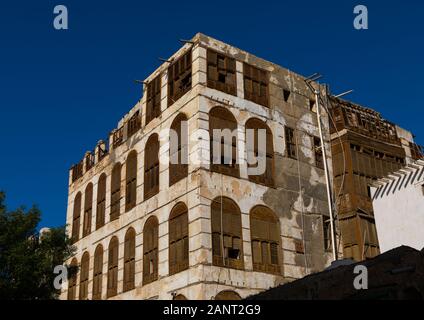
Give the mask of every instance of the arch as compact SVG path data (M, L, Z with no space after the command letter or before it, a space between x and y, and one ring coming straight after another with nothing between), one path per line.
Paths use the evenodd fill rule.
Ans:
M97 187L97 196L96 217L96 230L100 229L105 224L105 220L106 198L106 182L107 178L105 173L102 173L99 179Z
M241 300L241 298L239 294L237 292L229 290L225 290L220 292L215 296L215 300L223 300L236 301Z
M85 252L82 257L81 262L80 282L79 291L79 299L82 300L87 300L88 298L88 292L89 272L89 261L90 257L88 252Z
M70 300L75 300L76 298L77 275L78 273L78 262L76 258L73 258L68 269L69 275L70 275L68 279L68 286L67 299Z
M239 171L237 145L237 122L233 114L228 109L221 107L213 107L209 113L209 124L210 146L210 170L219 173L236 177L239 177ZM220 130L221 134L218 134L219 131L215 132L213 130Z
M78 192L74 199L73 215L72 232L72 242L75 242L79 240L80 219L81 213L81 200L82 196L81 192Z
M265 159L265 173L258 175L249 175L249 180L256 183L263 184L270 187L274 187L274 156L273 135L271 130L267 124L261 120L256 118L252 118L247 121L245 126L246 132L246 151L251 155L255 157L260 157ZM263 147L259 145L258 139L259 135L259 130L265 130L266 134L266 150L261 150ZM252 137L248 131L248 130L252 130L253 136L253 141L250 141ZM252 165L248 163L248 168L253 168L258 166L256 165Z
M173 300L188 300L184 295L180 294L176 295L174 298L173 296Z
M126 185L125 204L125 208L127 212L136 206L136 199L137 177L137 152L134 150L129 153L127 158L126 165Z
M188 229L188 208L183 202L179 202L173 208L169 217L169 275L175 274L184 270L188 269L189 265L189 252Z
M103 247L100 243L96 248L94 255L93 279L93 288L92 290L93 300L100 300L102 295L102 282L103 260L103 254L104 252Z
M147 284L157 280L158 274L158 221L156 217L152 215L146 222L143 231L143 284Z
M279 220L272 210L264 206L259 205L253 208L250 212L250 221L251 243L252 249L253 269L257 271L276 274L280 274L280 229Z
M83 231L83 237L85 237L91 233L92 210L93 194L93 184L89 183L86 188L85 190L84 209Z
M169 151L170 162L169 163L169 184L170 186L174 184L188 176L188 131L187 116L181 112L173 121L170 128L171 132L170 134ZM176 137L178 141L173 141ZM176 135L171 133L175 131Z
M211 206L212 241L213 263L214 265L228 267L238 269L243 269L244 265L243 258L243 246L241 213L239 207L232 199L224 197L217 197L212 201Z
M113 167L111 181L111 195L110 216L110 221L113 221L119 218L120 212L121 187L121 165L122 164L118 163Z
M144 175L144 200L151 198L159 192L159 143L158 136L156 133L151 135L147 141L145 149Z
M108 268L107 291L107 298L117 295L117 287L118 265L119 243L118 239L115 235L110 241L108 251Z
M123 292L128 291L134 289L135 285L135 248L136 232L132 227L127 230L125 237L124 252L124 275Z

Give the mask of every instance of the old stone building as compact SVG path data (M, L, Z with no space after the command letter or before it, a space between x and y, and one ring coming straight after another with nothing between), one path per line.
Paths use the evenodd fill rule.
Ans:
M324 269L331 261L328 227L328 212L322 154L319 144L314 96L305 83L305 78L281 67L202 34L197 34L146 79L142 98L118 124L110 134L108 143L100 141L93 152L87 152L83 160L70 169L67 220L68 229L78 251L67 263L80 266L78 274L69 280L61 295L62 299L215 299L242 298ZM258 154L257 145L246 145L246 129L266 129L266 172L261 175L248 175L247 151ZM229 129L237 132L229 142L218 142L229 148L238 160L225 164L210 163L216 157L209 141L214 129ZM169 127L178 131L178 145L173 147L169 142ZM189 163L170 164L168 156L175 154L181 159L186 155ZM324 131L328 151L330 147L328 119L324 115Z
M393 172L421 157L421 148L415 144L411 133L382 118L378 112L332 96L329 101L333 121L330 121L335 198L338 211L338 219L340 236L345 258L351 258L360 261L374 257L380 253L371 197L370 187L376 180Z

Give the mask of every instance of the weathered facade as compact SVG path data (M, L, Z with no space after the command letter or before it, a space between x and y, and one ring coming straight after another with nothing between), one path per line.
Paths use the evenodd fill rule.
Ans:
M313 94L306 85L303 77L248 53L201 34L197 35L145 80L144 96L119 123L117 128L110 134L109 143L99 142L94 152L85 154L84 160L70 169L67 219L68 231L75 241L77 252L67 263L81 266L78 274L70 280L61 297L67 299L218 299L245 297L324 269L330 262L328 227L328 210L321 150L317 145L319 139ZM260 176L249 176L246 161L247 148L257 148L246 146L246 128L267 130L266 172ZM239 161L223 165L210 163L212 149L208 138L214 129L235 129L236 134L229 145ZM173 148L163 130L175 127L180 133L182 120L187 120L189 165L171 164L163 159L175 152L181 158L184 146ZM330 147L328 119L324 116L324 132L328 151ZM331 155L327 156L331 171Z
M345 258L351 258L357 261L371 258L379 254L379 246L374 217L370 189L370 185L378 179L392 172L396 171L420 156L418 146L414 144L412 134L383 119L379 113L370 109L339 99L331 97L330 104L333 121L330 121L334 180L334 190L338 214L339 231Z

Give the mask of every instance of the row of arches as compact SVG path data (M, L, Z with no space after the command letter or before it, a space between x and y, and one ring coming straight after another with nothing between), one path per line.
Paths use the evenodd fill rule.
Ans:
M241 212L238 206L232 199L224 197L217 197L211 202L212 262L215 266L225 267L244 270L243 238L241 218ZM251 209L249 214L250 222L250 232L253 267L254 271L276 274L281 274L280 229L279 220L272 210L262 205L258 205ZM189 228L188 209L184 202L179 202L172 208L168 221L168 259L169 275L174 275L189 268ZM114 297L118 292L119 239L114 235L109 242L108 247L105 252L102 244L97 245L94 254L92 286L92 299L101 299L104 263L104 259L107 257L106 297ZM159 221L154 215L146 220L142 232L143 241L142 248L142 284L146 285L158 279L159 231ZM130 227L126 232L124 242L122 291L126 292L135 288L136 234L134 228ZM90 254L86 252L82 255L79 273L79 299L88 299L88 293L90 262ZM69 281L68 294L68 300L76 299L77 277L75 273ZM79 264L75 257L71 263L71 267Z
M237 121L230 111L222 107L216 107L210 110L209 128L211 145L211 171L232 176L239 177L239 167L236 162L237 156L237 136L232 136L231 141L220 136L218 143L221 147L220 153L221 157L220 164L214 164L215 155L212 144L217 137L213 134L214 130L224 130L228 129L232 132L237 132ZM187 119L185 114L179 113L171 124L171 128L177 133L178 143L170 148L170 159L178 159L177 163L171 161L169 168L169 185L171 186L188 176L188 152L184 149L187 145L188 134L183 134L182 129L187 130L187 126L182 125ZM258 138L258 130L262 129L266 130L266 156L266 171L261 175L249 175L249 179L253 182L273 187L274 183L274 158L273 137L270 128L262 121L256 118L251 118L245 124L246 130L251 129L254 133L254 144L249 146L247 151L252 153L257 157L260 153ZM154 133L147 139L144 155L144 201L159 193L159 139L158 134ZM72 239L77 242L80 237L81 212L83 209L83 226L82 237L86 236L92 232L93 192L93 184L89 182L84 193L84 204L82 208L82 192L77 193L74 199L72 226ZM133 150L128 153L125 166L126 173L125 184L125 212L129 211L137 205L137 151ZM111 173L110 204L110 222L119 219L123 191L121 189L121 180L122 164L118 162L114 166ZM107 177L104 172L98 179L96 209L96 222L95 229L97 230L105 224L106 200L106 185ZM224 151L229 147L232 151L232 161L224 160Z

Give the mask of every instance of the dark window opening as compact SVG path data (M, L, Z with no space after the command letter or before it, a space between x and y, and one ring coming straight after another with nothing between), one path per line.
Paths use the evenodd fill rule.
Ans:
M192 60L191 51L189 51L172 64L168 69L168 106L170 106L180 98L191 89L192 83Z
M232 95L236 96L236 60L211 50L207 50L207 86L214 89L219 90Z
M297 159L296 144L295 133L294 129L287 127L285 127L285 135L286 149L286 153L287 157L294 159Z
M155 118L159 117L161 113L161 76L160 74L147 84L147 101L146 106L147 104L146 113L146 125Z
M257 68L248 64L244 63L244 89L245 99L252 101L263 106L268 107L268 89L269 77L268 72Z
M323 169L324 167L324 161L322 147L320 138L316 137L313 137L314 150L315 160L315 164L317 168Z
M283 97L285 102L288 102L289 98L290 98L291 92L288 90L284 89L283 92Z

